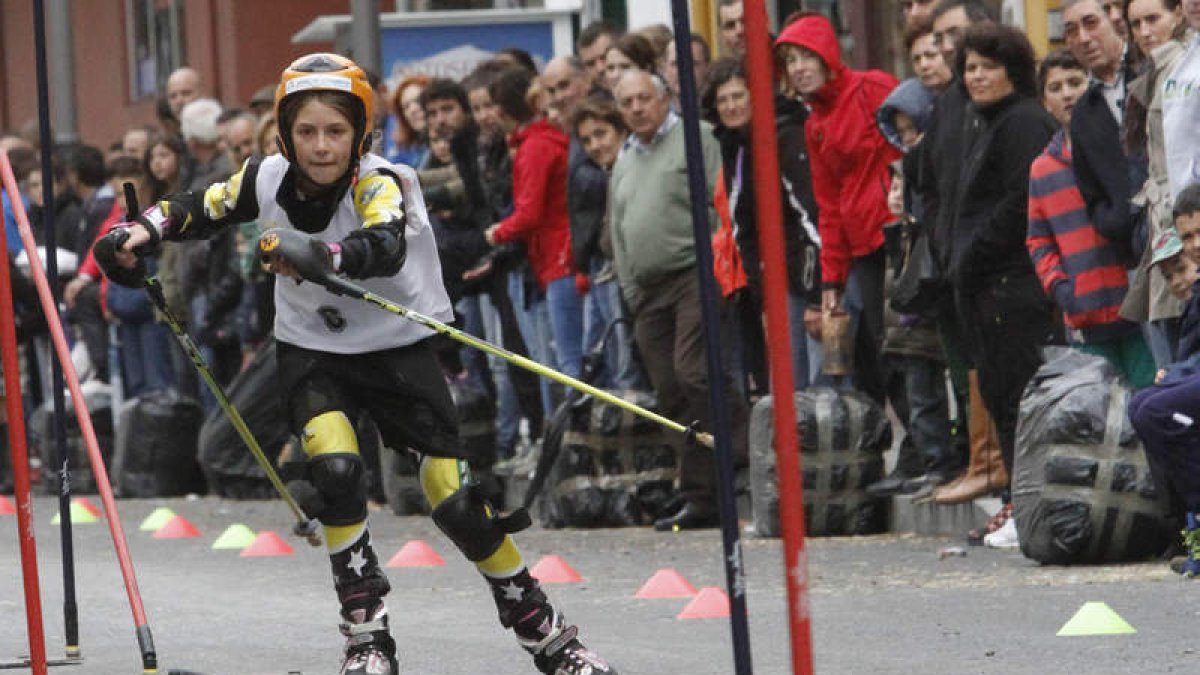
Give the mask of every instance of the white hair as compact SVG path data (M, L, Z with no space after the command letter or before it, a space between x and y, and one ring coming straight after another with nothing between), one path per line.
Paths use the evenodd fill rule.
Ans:
M180 110L180 131L185 142L195 141L200 143L213 144L217 143L219 137L217 125L217 120L223 111L221 104L212 98L201 98L188 103Z
M617 86L629 76L642 75L648 76L655 90L656 95L660 98L669 95L669 89L665 80L657 73L647 71L635 68L626 70L622 73L617 82ZM614 94L616 88L614 86Z

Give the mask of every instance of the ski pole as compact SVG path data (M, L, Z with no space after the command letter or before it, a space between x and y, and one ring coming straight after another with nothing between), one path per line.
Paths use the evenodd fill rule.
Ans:
M63 368L57 360L50 358L49 366L51 401L53 414L50 437L52 441L55 473L57 477L60 518L59 524L63 587L64 651L68 658L81 658L77 596L73 528L71 509L75 458L67 443L66 418L66 404L63 392ZM47 45L44 4L41 0L33 2L34 13L36 92L42 176L52 176L51 148L53 144L49 104L49 81L46 54ZM61 307L62 296L58 273L56 231L52 217L47 216L42 232L46 254L44 264L50 284L50 290L56 307ZM44 180L42 186L44 214L56 214L53 181ZM85 404L81 401L73 401L76 408ZM28 255L33 256L37 251L30 250Z
M297 520L293 527L293 533L304 538L313 546L320 546L321 540L318 531L318 521L308 517L294 497L289 492L240 414L229 400L222 387L216 380L203 355L194 341L168 307L159 280L151 275L144 280L144 287L149 297L188 356L218 403L276 491L287 505Z
M222 387L217 381L199 348L167 304L160 281L153 275L146 273L143 282L143 286L152 303L162 316L184 351L190 359L224 413L228 418L272 485L297 519L292 531L297 535L303 537L313 546L318 546L322 543L318 533L318 523L315 519L309 518L293 496L287 489L237 409L229 400ZM124 187L129 213L138 214L136 194L132 183L125 183Z
M264 232L259 241L260 256L269 263L276 255L290 263L303 279L322 286L332 293L361 299L384 310L415 322L454 340L503 359L510 363L577 390L685 435L688 439L709 448L715 447L712 434L697 431L694 427L684 425L573 377L496 345L387 299L335 274L328 259L328 251L325 245L297 231L277 228Z

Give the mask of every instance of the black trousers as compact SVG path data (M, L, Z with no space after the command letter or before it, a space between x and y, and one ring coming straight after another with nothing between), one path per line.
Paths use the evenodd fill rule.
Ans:
M854 338L854 363L852 377L854 388L866 394L882 406L886 401L888 376L881 353L885 333L884 316L884 283L886 272L886 250L882 247L864 256L854 258L851 263L851 277L844 302L850 310L856 304L859 315L858 325ZM851 292L851 285L857 290Z
M997 428L1006 470L1012 476L1015 451L1015 433L1023 390L1043 362L1042 346L1064 343L1063 331L1053 304L1045 295L1035 274L1031 271L993 276L981 287L969 293L956 292L962 312L969 322L964 328L971 337L971 357L977 369L981 396Z
M325 412L342 411L353 421L365 410L378 427L384 446L398 450L409 448L426 455L465 458L465 449L459 441L457 412L444 376L428 340L403 347L359 354L337 354L307 349L279 341L277 357L284 403L289 413L293 433L302 438L307 421Z

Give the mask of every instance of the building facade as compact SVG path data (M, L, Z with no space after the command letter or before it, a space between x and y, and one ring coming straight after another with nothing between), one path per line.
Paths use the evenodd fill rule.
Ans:
M211 94L227 106L244 105L258 88L277 80L282 66L303 53L332 46L291 44L291 36L315 17L348 4L326 0L61 0L47 3L47 24L52 27L55 9L66 12L65 23L70 40L69 49L48 41L47 52L55 59L69 52L69 63L50 73L67 72L70 88L52 78L50 92L66 91L65 98L74 99L75 130L55 119L55 135L58 140L79 140L102 147L118 139L127 127L155 123L156 100L166 76L176 67L187 64L201 72ZM33 3L26 0L0 0L0 129L12 131L36 123L37 109Z

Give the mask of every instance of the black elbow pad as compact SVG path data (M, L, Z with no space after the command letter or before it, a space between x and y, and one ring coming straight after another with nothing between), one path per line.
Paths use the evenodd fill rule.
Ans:
M351 233L342 241L342 252L341 271L351 278L384 277L395 275L402 267L406 258L406 243L403 224L398 227L388 225L362 229Z

